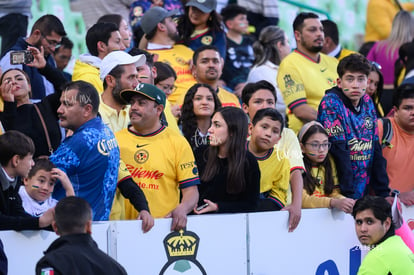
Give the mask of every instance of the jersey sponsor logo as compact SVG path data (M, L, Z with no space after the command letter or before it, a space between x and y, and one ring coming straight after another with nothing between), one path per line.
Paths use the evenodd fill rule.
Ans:
M137 144L136 147L136 148L140 148L145 146L149 144L145 144L141 145Z
M164 174L158 170L146 170L142 167L135 167L129 164L126 165L132 177L137 178L148 179L152 179L157 180L161 179Z
M100 140L97 144L97 149L99 153L105 156L107 156L109 155L111 150L118 147L118 144L115 138L108 140L104 139Z
M134 155L134 159L137 163L142 164L146 162L149 158L149 152L143 149L139 149L141 150L136 151Z
M329 135L336 136L340 135L344 133L344 130L342 126L338 125L332 127L326 128L326 130L328 134Z
M195 166L195 162L191 161L192 162L183 163L179 165L180 169L183 170L194 167Z
M368 141L364 141L354 138L350 140L349 139L348 144L349 146L351 151L362 151L371 150L372 148L372 140Z

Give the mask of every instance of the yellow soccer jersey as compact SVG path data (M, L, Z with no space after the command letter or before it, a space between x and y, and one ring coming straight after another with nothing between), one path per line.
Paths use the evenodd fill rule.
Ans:
M222 105L222 107L229 107L227 106L237 107L241 108L240 102L236 95L233 94L220 87L219 86L218 97Z
M307 104L317 111L319 105L321 100L324 95L326 90L336 85L338 76L336 71L338 62L335 58L320 53L320 62L315 62L297 50L295 50L281 61L277 78L277 83L282 93L285 103L289 109L288 114L289 126L296 134L304 124L293 114L292 110L296 107L303 104Z
M256 157L260 170L261 175L260 184L260 193L269 192L269 196L275 199L284 207L287 201L287 194L289 187L290 171L290 167L289 160L285 158L279 158L278 150L271 148L267 155L263 157Z
M183 98L188 89L196 83L196 81L193 76L190 69L190 63L193 55L193 51L189 48L183 45L174 45L171 49L167 49L147 50L149 52L158 56L158 61L160 61L169 64L173 68L177 75L177 80L175 81L176 89L168 98L171 104L177 104L181 106L183 102L180 102Z
M134 180L142 189L148 202L151 213L155 218L161 218L166 216L170 212L178 206L180 197L180 193L179 189L199 184L199 180L198 173L193 153L190 146L184 137L167 127L163 126L157 131L148 135L143 136L129 129L123 129L115 134L120 148L121 157ZM136 219L138 213L128 201L125 201L126 219Z

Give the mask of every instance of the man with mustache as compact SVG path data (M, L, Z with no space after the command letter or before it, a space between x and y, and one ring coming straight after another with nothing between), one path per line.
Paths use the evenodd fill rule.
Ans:
M219 86L220 77L221 77L224 64L224 59L220 55L219 50L215 46L207 45L199 48L194 52L193 59L192 73L198 83L210 85L216 92L218 97L220 100L223 107L230 106L237 107L241 107L238 98L233 94L220 87Z
M121 157L135 182L141 187L148 201L152 215L156 218L172 218L171 230L179 230L185 228L187 221L187 215L195 207L199 197L198 190L199 178L197 168L192 150L186 139L174 130L163 125L160 118L166 103L165 93L152 84L140 83L133 89L124 89L120 94L122 99L130 104L130 109L129 113L131 125L115 134L120 147ZM136 219L137 211L130 205L126 203L126 219Z
M323 27L317 15L313 13L302 12L298 14L293 23L294 32L297 48L285 58L281 62L277 79L278 86L281 90L284 100L288 108L287 116L289 123L289 127L297 133L304 123L311 121L316 119L318 106L326 90L336 85L337 76L336 69L338 61L334 58L321 53L324 42L324 36Z
M119 148L114 135L110 129L106 127L102 120L98 115L99 103L99 95L95 88L90 84L84 81L69 82L64 88L60 100L60 105L57 111L59 120L61 126L72 131L73 135L66 138L54 153L50 156L50 160L59 168L67 174L72 184L76 196L81 197L87 200L93 209L93 221L100 221L108 220L117 184L118 171L120 159L119 156ZM53 197L58 200L66 196L65 191L61 184L56 184L53 194Z

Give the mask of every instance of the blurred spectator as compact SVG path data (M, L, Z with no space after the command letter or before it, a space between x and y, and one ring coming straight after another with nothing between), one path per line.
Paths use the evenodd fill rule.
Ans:
M177 79L177 74L169 64L161 62L156 62L155 61L154 65L155 69L156 67L157 75L154 80L154 84L165 93L167 97L176 90L175 82ZM169 104L171 108L171 112L177 120L179 118L181 113L179 104L173 105Z
M253 48L255 56L254 64L249 73L247 80L248 83L253 83L262 80L266 80L274 86L277 95L276 108L282 115L286 122L286 107L280 90L276 82L278 72L280 63L291 51L290 45L286 33L280 28L276 26L267 26L262 30L258 39L253 45Z
M337 58L339 62L342 58L355 52L342 47L339 42L339 33L338 28L336 23L328 19L320 21L322 22L325 37L324 41L324 45L321 51L323 53L336 58Z
M64 71L64 70L68 64L72 57L72 50L74 45L72 41L68 38L64 36L61 41L60 47L56 48L56 49L53 55L56 63L57 68L61 71L62 71L65 77L68 81L71 81L72 77L72 75L67 72Z
M218 48L221 57L225 59L226 53L226 39L224 31L222 27L220 16L215 10L217 6L217 0L191 0L186 3L185 13L178 21L178 29L180 36L180 42L192 49L194 51L204 45L212 45Z
M412 41L414 37L414 18L408 11L399 11L395 17L392 24L392 28L390 36L386 39L375 43L367 55L367 59L381 65L381 69L384 79L384 90L380 99L381 104L386 115L392 109L392 99L394 88L395 63L399 56L398 52L401 45L408 42Z
M115 24L118 28L118 30L121 36L122 43L123 43L125 48L127 49L131 47L132 33L130 27L124 18L119 14L106 14L99 18L97 22L98 23L106 22Z
M0 57L2 57L16 42L19 37L26 37L27 33L28 23L28 18L31 17L31 12L32 0L4 0L0 2L0 28L1 46Z
M246 83L247 77L254 60L252 44L253 44L253 39L246 35L248 30L247 11L245 8L234 4L231 4L222 9L221 14L223 18L223 21L227 29L226 37L227 47L226 57L225 59L222 78L225 82L226 86L232 90L238 97L241 97L241 91Z
M270 25L278 25L279 20L279 16L277 0L238 0L237 3L248 10L248 20L250 24L255 27L254 35L258 38L263 28Z

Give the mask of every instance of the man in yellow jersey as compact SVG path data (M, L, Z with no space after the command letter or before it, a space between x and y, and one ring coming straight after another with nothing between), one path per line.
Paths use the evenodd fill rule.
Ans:
M191 73L190 67L191 59L193 55L193 51L189 48L183 45L175 45L176 42L179 37L176 25L171 16L175 15L177 11L176 10L168 11L160 7L154 7L145 12L141 19L141 27L145 34L148 41L147 49L146 50L158 56L158 61L168 63L174 70L177 74L177 79L175 83L177 89L168 97L169 103L182 105L183 102L179 99L183 99L185 94L192 85L197 83Z
M284 100L288 108L288 126L297 133L304 123L314 120L316 120L318 106L326 90L336 85L337 74L336 69L338 62L335 58L320 53L323 47L324 41L324 35L323 28L318 16L313 13L307 13L303 12L298 14L293 23L294 34L297 46L295 50L282 60L279 69L277 80L278 85L281 90Z
M123 50L125 49L117 26L112 23L97 23L88 30L86 36L86 43L89 53L80 55L78 60L76 60L72 76L72 81L82 80L91 84L95 87L100 95L103 91L103 84L100 78L100 68L102 59L111 52L117 50Z
M193 59L193 63L192 72L198 83L210 85L216 92L218 97L220 100L223 107L231 106L236 107L241 107L238 98L233 94L220 87L219 86L220 77L221 77L224 64L224 59L220 55L219 50L214 46L206 45L199 48L194 52Z
M197 186L199 182L199 177L192 150L186 139L175 131L163 125L160 120L166 101L165 94L154 85L139 83L135 89L128 89L121 91L121 97L131 105L129 114L130 116L131 126L116 133L116 137L120 147L121 157L136 183L142 188L148 201L151 212L155 218L173 217L171 230L178 230L186 227L187 215L196 205L199 196ZM126 204L126 218L133 219L137 216L136 210L131 206Z

